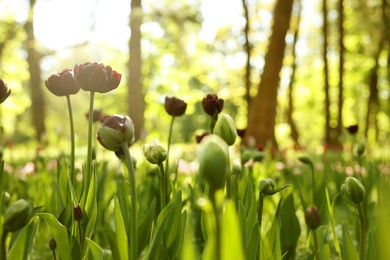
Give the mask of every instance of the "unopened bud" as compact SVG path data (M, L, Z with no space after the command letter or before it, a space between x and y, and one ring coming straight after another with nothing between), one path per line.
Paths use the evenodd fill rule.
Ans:
M347 177L344 183L341 187L341 193L344 200L348 203L355 207L361 203L363 202L365 195L365 189L361 182L357 179L354 177L348 176L350 177Z
M228 146L226 142L217 135L209 135L204 137L199 147L197 154L197 158L199 162L199 173L202 178L208 183L211 188L216 189L221 189L224 187L228 168Z
M83 212L82 208L78 205L76 205L76 207L75 205L73 209L74 211L74 220L78 222L80 222L82 220L83 216Z
M26 226L30 220L33 209L31 202L29 202L23 199L19 199L8 207L6 211L5 211L3 227L5 231L9 232L13 232L22 228Z
M214 127L213 133L219 136L230 146L234 144L237 136L237 132L235 124L231 116L227 114L224 114L220 115Z
M52 237L49 241L49 248L53 251L56 249L57 245L56 240L53 238Z
M167 153L164 147L160 144L158 139L154 139L148 143L144 145L143 149L145 157L148 161L149 162L153 164L160 164L164 161L165 161L167 157Z
M275 185L274 181L270 178L266 178L261 180L259 185L260 193L261 195L266 196L266 195L270 195L274 194Z
M317 229L320 225L320 216L317 207L313 205L313 206L308 207L305 212L305 221L308 227L313 230Z
M112 115L105 118L102 125L98 130L98 134L97 138L101 145L107 149L113 151L118 151L122 149L122 146L125 142L129 147L134 141L134 126L132 120L127 116L116 115Z

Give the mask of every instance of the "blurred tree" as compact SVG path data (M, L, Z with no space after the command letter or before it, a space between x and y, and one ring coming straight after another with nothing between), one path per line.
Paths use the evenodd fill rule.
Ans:
M142 74L141 67L142 69L141 50L141 32L140 28L142 23L142 11L141 0L131 0L130 26L131 34L129 42L129 50L128 73L128 113L133 121L135 129L135 140L142 138L141 134L144 127L144 109L145 109L142 79Z
M265 63L264 68L256 97L251 102L248 118L248 124L246 133L246 137L253 136L259 144L266 144L267 142L271 142L273 146L277 147L277 144L275 136L275 122L277 107L277 93L280 78L279 74L283 64L284 52L286 44L285 37L289 28L293 2L292 0L277 0L274 9L274 19L272 29L272 33L269 40L268 50L265 56Z
M344 78L344 55L345 51L344 38L344 0L339 0L338 4L339 22L338 26L339 34L339 71L338 100L338 106L337 125L336 132L337 132L335 140L332 140L335 146L338 147L340 146L340 138L342 134L343 120L343 101L344 97L343 90L344 86L343 82Z
M242 0L242 4L244 12L245 21L245 25L244 30L245 40L244 47L246 55L245 76L244 80L245 84L245 98L247 106L247 113L249 110L251 98L250 94L251 84L251 60L252 46L249 39L250 25L249 10L247 0Z
M328 13L327 0L323 0L322 4L323 20L322 35L323 33L323 45L322 49L323 51L322 56L324 67L324 84L325 102L324 106L325 112L325 144L330 144L332 139L331 135L332 129L330 125L330 105L329 82L329 78L328 53Z
M36 48L36 41L34 33L34 28L33 13L34 7L36 0L29 0L29 11L28 18L24 26L26 33L27 37L26 41L25 46L27 53L27 60L29 71L30 76L29 81L31 98L32 114L33 125L36 133L36 137L39 142L41 141L45 133L45 102L44 93L42 89L42 82L40 64L40 54Z
M292 59L293 59L291 67L292 72L291 73L288 91L288 98L287 119L287 123L288 123L290 127L291 137L294 143L294 145L299 146L299 134L295 123L293 118L294 104L293 91L295 79L296 69L297 71L296 52L296 46L298 41L300 21L301 19L301 1L299 0L297 2L296 0L297 10L297 19L293 36L293 40L291 48L292 48Z

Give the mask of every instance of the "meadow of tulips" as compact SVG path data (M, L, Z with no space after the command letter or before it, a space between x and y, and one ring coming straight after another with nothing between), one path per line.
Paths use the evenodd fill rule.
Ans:
M114 90L120 85L121 75L109 66L88 62L52 75L46 81L46 88L55 95L66 98L68 106L69 130L69 147L57 158L38 156L26 166L15 160L0 160L0 226L1 232L0 259L216 259L390 259L390 249L388 239L390 232L390 170L389 155L375 156L366 151L364 142L355 138L344 146L345 150L329 151L319 154L309 154L302 150L290 151L288 156L265 146L243 142L244 129L237 129L231 115L223 113L224 100L216 94L205 93L202 103L207 125L191 144L179 144L175 142L174 124L180 124L179 118L185 115L187 104L178 97L166 97L164 110L171 116L171 122L167 126L168 140L159 140L149 135L144 143L134 141L134 127L130 117L118 114L103 116L94 110L94 98ZM88 119L86 156L77 154L74 133L71 98L80 91L89 92ZM1 80L0 103L13 96L5 83ZM357 126L347 129L346 134L354 136L357 130Z

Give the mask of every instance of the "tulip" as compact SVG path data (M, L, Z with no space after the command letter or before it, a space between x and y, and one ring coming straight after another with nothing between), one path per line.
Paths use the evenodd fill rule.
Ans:
M237 136L237 132L234 121L233 120L230 115L226 114L222 114L218 119L214 127L213 134L215 134L219 136L230 146L234 144Z
M74 68L75 79L83 90L88 91L102 93L106 93L118 87L121 80L121 75L115 71L109 66L105 66L102 64L86 62L86 63L80 65L76 65Z
M365 189L361 182L357 179L354 177L348 176L350 177L347 177L344 183L341 187L341 193L345 201L350 205L356 207L362 203L364 199L365 195Z
M305 221L308 227L313 230L317 229L320 225L320 216L317 207L313 205L313 206L308 207L305 212Z
M225 182L226 177L228 169L228 146L225 141L216 135L209 135L204 137L199 147L197 154L197 158L199 162L199 173L202 178L208 183L211 189L215 190L224 188Z
M166 97L165 100L165 109L168 114L172 116L180 116L184 114L186 110L187 106L187 105L184 101L179 99L175 97Z
M66 96L70 95L75 94L80 90L80 88L76 81L74 77L71 69L67 68L60 73L51 75L45 82L45 84L49 91L53 93L54 95L59 96Z
M143 149L144 153L145 156L148 161L153 164L160 164L164 161L165 161L167 157L167 153L164 147L159 143L158 139L153 139L153 140L146 144Z
M129 147L134 141L134 126L132 120L127 116L123 116L114 114L116 115L109 116L105 118L102 125L98 130L98 134L97 138L101 145L107 149L115 152L121 150L124 143L126 143Z
M219 113L222 111L224 103L224 101L223 99L219 99L217 95L215 94L207 94L207 95L202 101L202 105L204 112L213 117L214 115Z
M11 94L11 90L9 89L8 88L6 83L1 79L0 80L0 104L4 102L10 95Z
M261 196L271 195L275 193L274 191L275 189L275 185L274 181L270 178L264 178L266 179L262 179L259 184L259 188Z

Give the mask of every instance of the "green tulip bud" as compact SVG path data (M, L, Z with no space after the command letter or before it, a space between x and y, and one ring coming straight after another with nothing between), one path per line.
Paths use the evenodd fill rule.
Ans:
M224 188L229 163L228 150L228 145L223 139L216 135L209 135L204 137L199 147L197 154L197 158L199 162L199 173L202 178L209 184L210 188L215 189L220 189Z
M101 145L107 149L115 152L121 150L124 143L126 143L129 147L134 141L134 126L132 121L129 116L113 115L105 118L102 125L98 130L98 134L97 138Z
M298 159L300 159L298 160L305 164L310 166L313 167L313 163L311 159L307 156L305 155L300 156Z
M231 116L227 114L223 114L219 116L217 121L214 127L213 134L220 136L226 143L230 146L234 144L237 136L237 132L235 124Z
M318 210L316 206L311 206L307 208L305 212L305 221L308 227L313 230L317 229L320 225L320 216Z
M256 149L244 149L241 154L241 158L242 164L244 164L250 160L252 159L252 160L256 162L260 162L263 160L264 156L264 152L262 152Z
M49 248L53 251L56 249L57 245L56 240L53 238L52 237L49 241Z
M271 195L275 193L274 191L275 189L275 185L274 181L270 178L266 178L261 180L259 185L260 193L260 194L264 196L269 195Z
M347 177L344 183L341 187L341 192L342 196L346 203L356 207L358 205L363 202L365 195L365 189L361 182L357 179L354 177L349 176L351 177Z
M143 149L144 153L145 156L148 161L149 162L153 164L160 164L164 161L165 161L167 157L167 153L164 147L160 144L158 139L154 139L148 143L144 145Z
M357 147L357 154L358 156L362 156L364 154L365 150L365 144L363 143L359 143Z
M5 211L3 227L4 231L11 232L13 232L22 228L26 226L28 223L31 217L33 209L31 202L29 202L23 199L19 199L8 207L6 211Z

